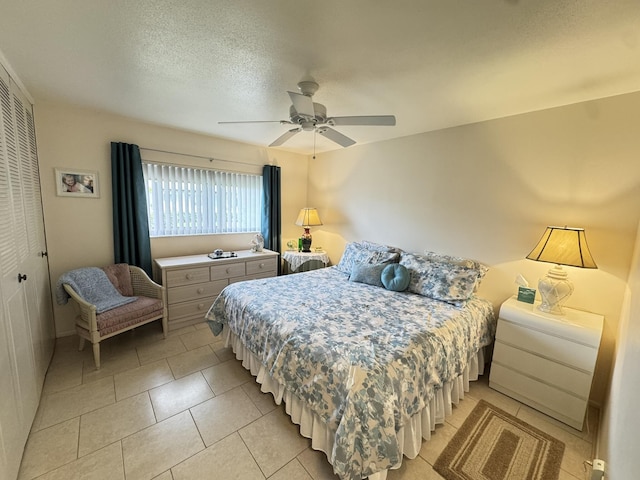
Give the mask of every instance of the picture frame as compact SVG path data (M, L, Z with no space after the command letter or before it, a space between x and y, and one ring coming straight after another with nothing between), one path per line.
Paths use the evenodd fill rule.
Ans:
M55 168L55 172L56 192L57 196L65 196L77 198L100 198L100 193L98 175L97 171L78 170L73 168Z

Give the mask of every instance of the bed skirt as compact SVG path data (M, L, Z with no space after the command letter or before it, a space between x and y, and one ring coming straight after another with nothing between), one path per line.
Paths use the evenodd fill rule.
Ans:
M279 406L284 400L286 413L290 416L293 423L299 425L301 435L311 440L311 448L324 452L330 464L335 433L309 408L302 401L269 375L266 369L254 354L245 347L237 336L225 326L226 344L232 348L237 359L241 361L244 368L250 371L260 385L262 393L271 393ZM422 445L422 440L430 440L431 434L437 424L443 424L446 417L452 415L452 405L457 405L469 388L469 382L477 380L484 370L484 348L481 348L475 355L471 355L466 370L458 377L451 382L445 383L443 388L437 391L435 396L426 407L411 418L408 423L398 431L397 437L403 456L412 459L417 457ZM385 480L387 476L387 469L369 476L367 480ZM401 467L401 462L391 468L396 469Z

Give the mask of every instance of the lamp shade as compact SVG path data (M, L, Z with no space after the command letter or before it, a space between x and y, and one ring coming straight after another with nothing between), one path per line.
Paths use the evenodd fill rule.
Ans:
M582 268L597 268L589 250L587 243L584 229L579 228L557 227L549 226L538 243L526 258L532 260Z
M573 283L568 279L568 273L562 269L561 265L571 266L583 268L597 268L587 245L584 229L563 227L553 227L549 226L538 243L526 258L531 260L551 263L555 264L538 283L538 288L541 298L541 302L538 309L544 312L562 316L562 306L574 291Z
M300 210L299 214L295 223L296 225L306 227L324 225L321 221L316 208L311 208L305 207Z

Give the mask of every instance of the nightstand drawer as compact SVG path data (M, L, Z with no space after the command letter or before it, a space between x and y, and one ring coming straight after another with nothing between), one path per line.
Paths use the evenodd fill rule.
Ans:
M558 388L572 393L584 399L588 399L591 386L591 374L580 371L554 362L550 360L513 347L498 340L495 344L493 356L493 364L497 364L536 379L541 382L549 384Z
M215 300L216 296L206 297L193 301L176 304L168 306L168 312L169 316L173 321L184 317L197 316L201 316L204 322L204 317L210 307Z
M581 429L586 411L587 401L521 374L501 365L492 363L490 386L549 414L557 413L574 428Z
M208 282L209 280L209 267L197 267L195 268L175 270L167 272L167 284L173 286L189 285L197 283Z
M598 352L596 348L572 342L564 338L558 337L520 326L501 318L499 322L496 334L496 339L521 349L543 355L547 358L582 370L586 372L593 372L594 367Z
M219 265L210 267L211 273L211 279L215 280L243 276L245 275L245 262L240 262L238 263L231 263L224 265Z
M277 269L277 259L272 257L263 259L250 261L246 262L246 276L252 275L259 274L266 272L275 272Z
M208 297L216 297L228 284L228 280L216 280L214 281L205 283L169 288L167 291L168 304L171 305L177 303Z

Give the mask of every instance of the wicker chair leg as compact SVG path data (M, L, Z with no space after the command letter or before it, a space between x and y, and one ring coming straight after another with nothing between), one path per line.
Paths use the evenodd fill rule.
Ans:
M93 352L94 360L96 367L97 370L100 369L100 346L99 342L97 342L92 344L93 348Z

